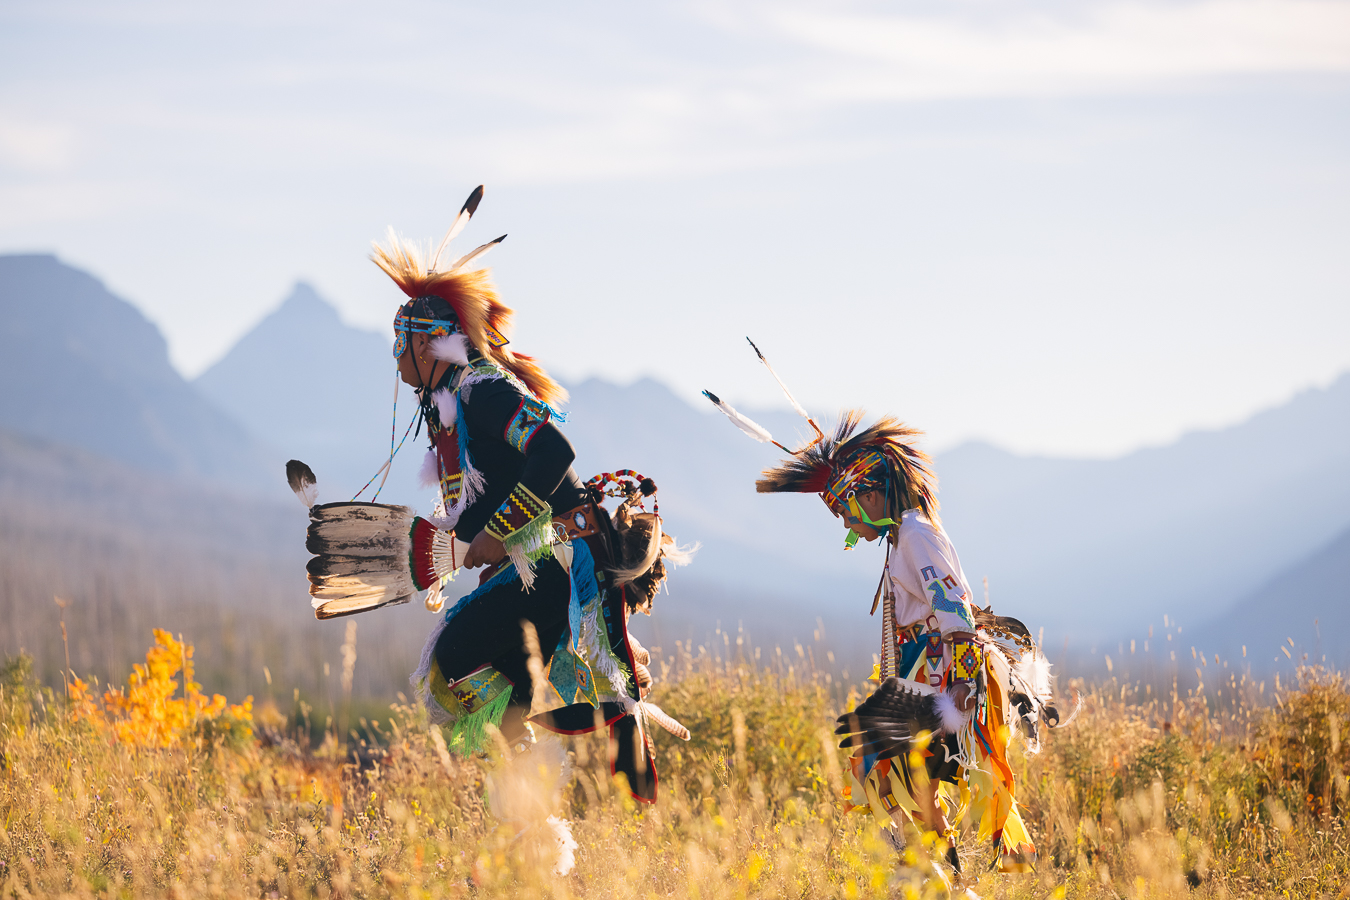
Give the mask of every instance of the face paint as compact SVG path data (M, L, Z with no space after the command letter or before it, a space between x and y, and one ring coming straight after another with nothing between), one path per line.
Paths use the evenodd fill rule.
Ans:
M847 510L844 515L846 523L850 521L856 521L864 523L872 528L879 536L883 537L887 534L889 527L895 524L894 520L888 517L873 521L862 508L858 502L854 493L850 492L846 498ZM845 548L850 550L855 548L860 535L850 527L845 538Z

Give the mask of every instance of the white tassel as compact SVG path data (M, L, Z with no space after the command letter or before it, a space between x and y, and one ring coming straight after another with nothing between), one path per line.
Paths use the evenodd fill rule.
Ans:
M442 388L432 393L432 400L436 407L442 428L447 429L453 428L457 419L457 406L454 394L447 388Z
M433 358L466 367L469 363L467 352L468 344L467 336L461 333L438 336L432 340L429 348Z
M428 450L418 471L418 484L424 488L430 488L439 485L439 469L437 457L435 450Z
M761 442L774 442L771 434L764 428L738 412L706 389L703 394L740 429L755 440Z

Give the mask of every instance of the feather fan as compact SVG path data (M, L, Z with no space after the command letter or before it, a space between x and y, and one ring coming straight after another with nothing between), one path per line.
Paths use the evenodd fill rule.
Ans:
M890 677L866 700L854 710L839 717L836 735L847 735L839 747L853 749L853 756L875 755L881 758L898 757L908 753L921 733L935 734L943 731L943 719L935 704L935 696L906 689L898 678Z
M306 547L314 556L307 565L312 603L317 618L326 619L409 602L415 593L439 586L441 580L454 574L470 546L415 514L409 507L359 502L343 502L311 507Z

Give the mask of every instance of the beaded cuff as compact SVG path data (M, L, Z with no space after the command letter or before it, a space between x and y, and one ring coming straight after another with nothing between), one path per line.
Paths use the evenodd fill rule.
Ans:
M531 491L522 484L517 484L501 507L490 517L485 529L491 536L505 543L513 535L541 516L552 516L549 505L535 496Z
M975 680L983 667L984 657L982 648L978 643L963 641L952 642L952 664L951 677L956 680L967 681Z

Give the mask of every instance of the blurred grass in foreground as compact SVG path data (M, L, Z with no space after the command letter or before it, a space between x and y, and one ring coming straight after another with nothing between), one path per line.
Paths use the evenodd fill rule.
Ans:
M184 721L168 746L128 745L54 690L37 684L24 657L9 660L0 683L0 896L227 897L837 897L926 896L924 853L900 867L868 816L840 814L841 756L831 733L835 716L868 688L843 685L805 650L719 660L681 648L658 662L656 701L695 734L687 744L656 733L662 794L656 806L636 805L606 774L604 736L571 739L578 774L564 790L561 813L571 819L580 848L572 875L551 875L555 845L540 826L517 835L486 812L483 780L494 762L453 758L412 707L397 703L370 720L345 707L346 739L332 726L312 742L303 703L288 715L267 702L253 711L252 732L210 726L211 719ZM1162 693L1109 681L1082 690L1083 712L1072 726L1052 733L1036 757L1016 750L1020 797L1042 858L1034 876L984 876L977 890L993 897L1350 896L1350 834L1347 830L1350 696L1341 675L1304 667L1296 685L1265 693L1235 679L1224 695ZM991 853L967 837L960 848L969 868L981 872Z

